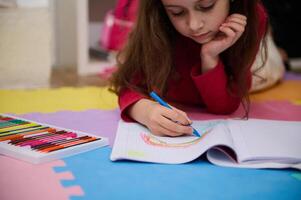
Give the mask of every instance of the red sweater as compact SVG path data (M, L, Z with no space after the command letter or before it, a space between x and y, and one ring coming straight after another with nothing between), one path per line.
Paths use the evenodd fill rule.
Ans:
M175 49L175 63L176 71L180 76L180 78L176 80L170 80L168 84L167 91L165 98L166 101L199 106L207 108L209 112L217 114L226 114L234 112L240 104L241 98L231 96L227 91L227 77L224 69L224 65L221 60L214 69L202 74L201 69L200 50L201 46L192 40L179 35ZM126 113L127 108L142 98L148 98L137 92L126 88L119 94L119 104L121 111L121 118L127 121L133 121ZM262 7L258 5L258 10L260 22L258 32L261 36L264 34L266 27L266 20L267 16L266 13Z

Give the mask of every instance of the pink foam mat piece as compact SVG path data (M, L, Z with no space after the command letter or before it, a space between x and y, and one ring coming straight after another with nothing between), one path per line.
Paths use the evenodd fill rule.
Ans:
M20 199L25 200L68 200L72 196L82 196L83 192L79 186L71 186L70 188L66 188L62 187L61 182L63 180L70 180L74 179L74 178L71 172L67 172L56 173L53 169L53 167L64 167L65 163L61 160L56 161L38 165L34 165L7 157L0 155L0 170L1 174L0 183L0 200L16 200Z
M77 185L66 187L63 186L60 181L77 179L73 176L72 172L66 171L58 173L54 171L53 167L64 167L67 171L69 166L65 166L65 161L60 160L53 162L37 165L31 164L0 155L0 200L15 200L19 199L26 200L28 199L33 200L65 200L70 199L71 196L82 196L84 193L81 187ZM52 113L30 113L20 116L26 119L61 127L82 131L96 135L108 137L111 145L114 140L114 134L116 130L120 114L117 109L112 111L98 110L90 110L78 112L70 111L63 111Z
M278 120L291 121L301 121L301 106L289 101L267 101L263 102L253 102L250 107L249 118L264 119ZM186 111L188 111L188 115L191 119L198 120L218 119L233 118L240 118L244 116L245 112L242 106L241 105L237 111L230 115L217 115L201 112L197 109L191 108L187 108Z

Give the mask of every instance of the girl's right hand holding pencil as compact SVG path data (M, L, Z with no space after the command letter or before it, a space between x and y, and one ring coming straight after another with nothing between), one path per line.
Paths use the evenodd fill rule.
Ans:
M174 107L171 109L162 106L156 102L152 101L148 99L141 99L130 107L128 113L132 118L140 123L144 124L153 134L160 136L179 136L187 134L188 135L192 135L193 131L193 127L189 126L192 122L188 118L186 113Z

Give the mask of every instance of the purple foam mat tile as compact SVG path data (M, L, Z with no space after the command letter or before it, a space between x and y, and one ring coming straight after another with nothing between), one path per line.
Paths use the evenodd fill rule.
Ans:
M291 72L286 72L284 76L284 80L301 80L301 73Z
M27 119L43 123L68 129L71 129L88 133L100 136L107 137L109 140L110 147L113 144L117 127L118 122L120 118L120 113L119 109L111 110L96 110L92 110L80 111L61 111L53 113L31 113L22 115L18 115Z

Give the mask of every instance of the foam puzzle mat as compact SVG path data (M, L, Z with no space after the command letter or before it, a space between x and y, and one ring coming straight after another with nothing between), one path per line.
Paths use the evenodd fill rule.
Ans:
M140 163L124 161L116 163L109 160L110 154L116 131L120 113L117 107L117 98L105 88L88 87L86 88L71 88L35 90L0 90L0 112L12 114L36 121L53 125L87 132L109 138L110 146L67 158L39 165L34 165L0 155L0 199L9 200L21 199L26 200L34 200L38 199L49 200L85 199L89 200L100 199L135 199L139 197L146 199L270 199L301 199L301 172L294 170L267 170L242 169L219 167L211 164L202 157L190 163L179 165L167 165ZM301 121L301 75L287 73L285 81L269 90L253 94L250 113L250 117L253 118ZM195 120L208 119L215 119L217 116L200 112L200 110L192 108L187 108L190 117ZM243 116L243 109L239 108L233 115L218 116L218 118L239 117Z

